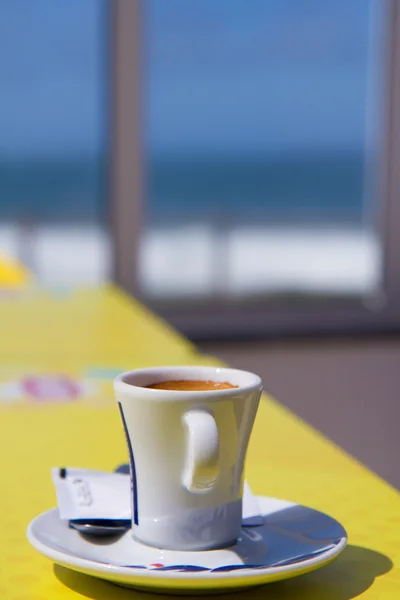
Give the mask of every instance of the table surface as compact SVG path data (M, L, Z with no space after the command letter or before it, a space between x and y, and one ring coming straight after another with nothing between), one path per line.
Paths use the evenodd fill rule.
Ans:
M148 600L151 594L122 589L105 582L55 566L30 547L25 537L26 526L34 516L54 506L55 496L49 473L52 466L66 465L110 470L127 459L125 444L113 397L111 378L121 370L161 364L221 364L215 358L199 354L194 346L137 303L112 286L92 290L30 290L15 296L0 297L0 450L2 473L0 504L3 521L0 537L0 598L7 600L57 600L83 597L98 600L140 598ZM269 396L264 396L259 409L248 452L246 476L254 492L295 501L329 513L345 526L349 535L349 545L336 561L316 572L247 592L249 599L278 598L284 600L345 600L356 597L388 600L400 597L400 499L398 492L299 419Z

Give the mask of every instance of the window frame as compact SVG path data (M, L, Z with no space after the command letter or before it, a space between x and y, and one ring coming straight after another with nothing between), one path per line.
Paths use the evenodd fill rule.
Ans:
M397 0L385 0L385 37L387 41L384 59L384 78L385 93L381 123L383 131L380 162L377 227L383 245L382 286L380 291L370 303L329 298L325 303L286 299L267 301L264 305L254 304L232 305L217 297L203 303L167 308L161 304L154 303L149 306L190 338L199 340L244 337L332 334L387 333L400 330L400 171L397 167L400 163L400 7ZM140 239L144 221L144 195L142 126L141 111L142 104L141 19L141 0L114 0L111 4L111 113L110 117L111 145L111 189L112 231L114 248L113 259L113 280L131 294L140 299L138 268L140 256Z

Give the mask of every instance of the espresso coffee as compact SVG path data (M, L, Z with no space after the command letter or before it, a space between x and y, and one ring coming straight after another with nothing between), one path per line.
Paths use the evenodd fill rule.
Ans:
M239 387L226 382L216 382L209 380L173 380L169 381L160 382L146 386L147 388L163 390L184 391L208 391L230 389Z

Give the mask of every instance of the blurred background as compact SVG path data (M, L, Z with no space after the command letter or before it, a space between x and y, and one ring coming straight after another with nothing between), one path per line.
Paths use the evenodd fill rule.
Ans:
M37 284L59 289L77 285L94 286L114 280L208 350L233 363L266 372L274 393L303 416L393 480L393 469L384 471L388 448L368 453L368 441L380 431L387 440L398 415L392 402L400 355L394 340L333 342L326 338L309 342L310 336L394 334L400 325L400 218L395 171L397 144L396 31L392 32L391 2L372 0L303 0L217 0L152 0L125 2L121 0L0 0L0 269L10 277L11 266L26 268ZM354 399L364 398L365 439L353 436L358 410ZM238 339L283 339L301 335L302 339L288 347L286 342L238 344ZM376 396L384 387L388 405L376 411ZM330 399L321 410L320 388L330 390Z
M267 299L274 295L370 296L380 289L381 279L381 244L375 191L381 132L375 127L380 105L379 81L382 77L382 4L364 0L329 2L286 0L279 2L256 0L250 10L245 0L219 1L147 0L136 13L140 21L140 74L130 74L140 80L140 136L144 170L141 203L140 247L136 258L138 294L162 306L172 301L187 304L216 297L228 300ZM109 229L113 199L109 189L112 116L112 71L120 66L112 62L112 9L106 0L38 0L2 0L0 4L2 100L0 114L1 143L0 186L0 249L23 260L42 282L53 284L96 284L112 277L112 242ZM135 69L136 57L127 55L125 59Z

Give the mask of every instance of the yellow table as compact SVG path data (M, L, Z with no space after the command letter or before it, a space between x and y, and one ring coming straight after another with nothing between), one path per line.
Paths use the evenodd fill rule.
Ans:
M143 308L112 287L72 292L61 289L40 292L33 289L20 296L0 298L0 448L2 480L0 502L2 522L0 537L0 600L57 600L83 597L98 600L140 598L149 600L150 594L125 590L99 580L57 567L30 547L25 537L25 528L32 517L56 504L49 469L56 464L110 470L127 459L125 444L113 397L111 381L115 373L125 369L160 364L219 364L213 358L197 354L196 348ZM263 397L248 452L247 477L254 492L296 501L327 512L344 524L349 534L350 545L336 561L314 573L247 592L246 596L256 599L303 600L345 600L356 597L387 600L400 598L400 498L396 491L269 397Z

